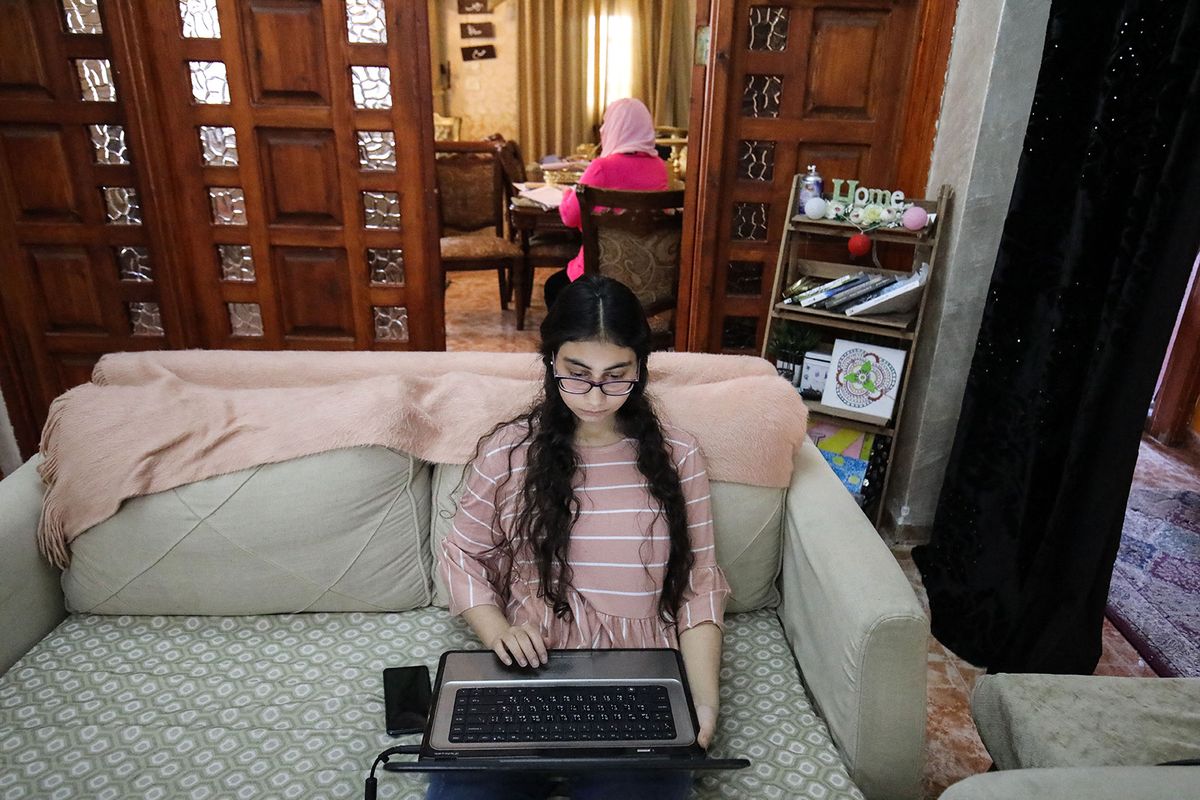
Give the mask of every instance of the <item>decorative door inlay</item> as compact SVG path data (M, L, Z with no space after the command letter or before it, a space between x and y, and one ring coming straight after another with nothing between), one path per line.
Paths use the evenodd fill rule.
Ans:
M394 248L367 248L367 260L370 271L370 279L373 284L403 286L405 282L403 250Z
M116 88L113 82L111 64L109 59L84 58L73 61L78 80L80 99L93 102L117 102Z
M104 197L108 222L115 225L142 225L142 220L141 208L138 199L137 191L131 187L101 187Z
M222 280L238 282L255 282L255 271L251 247L244 245L219 245L217 248Z
M375 338L380 341L407 342L409 337L408 326L408 313L406 307L374 307Z
M119 279L123 281L140 282L153 282L153 276L148 249L140 246L123 246L116 249Z
M750 11L749 49L781 52L786 49L789 23L789 8L777 6L751 6Z
M237 337L261 337L264 333L260 306L255 303L228 303L228 311L231 331L231 335Z
M768 141L742 140L739 145L738 164L738 179L771 182L774 176L775 142Z
M219 225L247 225L244 191L240 188L232 187L209 187L208 192L211 205L213 223Z
M382 66L351 66L354 102L356 107L362 109L388 109L392 107L391 83L390 68Z
M134 302L128 304L131 331L133 336L162 336L164 333L159 305L152 302Z
M352 43L364 43L387 44L387 32L383 0L346 0L347 40Z
M376 171L393 172L396 168L395 135L392 131L358 131L357 136L360 168L365 171Z
M205 166L238 166L238 156L236 134L235 129L231 126L216 126L202 125L198 127L202 161Z
M183 38L210 39L221 39L220 23L215 0L179 0L179 12L181 20L181 30Z
M231 98L225 63L218 61L188 61L188 68L191 79L192 96L195 102L200 104L227 105L231 103Z
M753 117L764 117L775 118L779 116L783 81L782 77L775 75L747 75L745 81L745 88L743 94L742 112L744 116Z
M62 5L66 32L73 34L89 34L93 35L104 33L98 7L98 0L63 0Z
M87 126L90 134L90 139L94 149L94 163L109 165L129 165L124 128L119 125L92 124Z

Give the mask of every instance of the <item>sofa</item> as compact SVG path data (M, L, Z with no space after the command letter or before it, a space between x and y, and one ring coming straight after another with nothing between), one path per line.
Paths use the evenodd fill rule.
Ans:
M996 771L974 776L947 789L944 800L1004 800L1035 797L1044 800L1066 800L1085 797L1097 800L1171 800L1200 797L1200 766L1161 765L1200 761L1200 680L1193 678L1151 678L1006 673L981 676L971 696L972 714L982 740L992 758Z
M434 669L443 650L480 647L465 624L445 611L433 556L449 524L463 468L378 445L333 449L206 478L123 501L117 511L72 541L69 568L58 571L38 551L37 534L45 490L36 456L0 484L0 798L357 797L376 753L400 742L384 733L381 674L384 667L423 663ZM806 440L795 450L787 489L714 480L712 488L717 554L732 587L721 673L722 712L712 752L751 758L752 768L698 777L696 798L916 798L920 792L924 750L927 619L895 560L814 446ZM380 798L420 798L424 790L420 776L387 773L378 780Z

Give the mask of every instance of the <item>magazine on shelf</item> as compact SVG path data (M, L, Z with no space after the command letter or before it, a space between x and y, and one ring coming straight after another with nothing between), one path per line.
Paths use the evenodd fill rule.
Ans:
M784 298L784 302L791 302L794 297L805 293L827 282L823 279L810 276L801 276L784 290L783 294Z
M876 435L861 430L849 425L845 426L820 421L811 423L808 428L808 435L845 487L852 495L861 496L863 485L870 462L870 456Z
M897 398L906 355L906 351L837 338L834 344L828 375L821 398L822 405L828 407L834 415L842 411L851 413L885 426L891 418Z
M832 312L840 312L851 304L865 299L895 282L896 278L892 276L875 275L869 280L847 291L836 295L821 303L819 307Z
M916 307L928 277L928 264L924 263L914 274L897 281L881 291L845 309L844 313L848 316L854 316L862 314L874 314L895 313L908 311Z
M832 280L823 280L817 285L812 287L795 293L785 298L784 302L792 304L801 304L808 299L826 291L833 289L846 283L854 277L853 275L844 275L840 277ZM800 283L798 280L793 286Z
M864 273L859 273L851 275L847 275L835 280L811 293L799 296L799 304L805 308L811 307L821 302L868 280L869 276Z

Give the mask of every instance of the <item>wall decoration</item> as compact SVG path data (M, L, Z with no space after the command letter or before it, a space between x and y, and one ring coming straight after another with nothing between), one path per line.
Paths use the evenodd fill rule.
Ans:
M496 59L496 51L494 45L488 44L461 48L463 62L491 59Z
M485 13L489 12L488 4L487 0L458 0L457 5L458 13L462 14Z
M900 381L906 354L901 350L837 339L834 344L829 373L820 402L834 412L845 411L854 414L854 418L868 419L885 426L890 419L899 393Z
M865 233L878 228L898 229L903 228L919 232L935 219L936 215L928 213L921 207L906 200L903 192L859 186L858 180L833 179L832 185L833 190L828 199L810 210L806 204L797 208L795 219L803 220L803 214L812 219L824 218L849 223Z
M469 22L460 24L460 38L464 39L483 38L495 38L495 33L494 24L490 22Z

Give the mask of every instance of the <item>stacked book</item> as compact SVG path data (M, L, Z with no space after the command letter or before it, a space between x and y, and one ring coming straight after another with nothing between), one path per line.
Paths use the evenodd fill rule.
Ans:
M912 310L916 305L928 276L928 265L924 265L916 272L904 277L862 272L844 275L832 280L826 280L804 276L787 288L783 302L790 305L848 315L896 313Z

